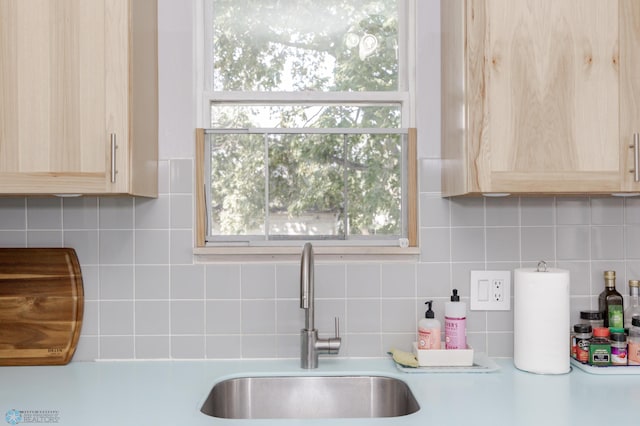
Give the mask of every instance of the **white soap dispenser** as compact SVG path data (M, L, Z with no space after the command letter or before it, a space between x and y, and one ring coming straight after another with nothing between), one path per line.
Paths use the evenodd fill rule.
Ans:
M428 305L428 309L425 313L425 318L421 319L418 324L418 340L417 344L419 350L440 349L441 345L440 341L441 339L441 325L439 321L435 319L435 315L432 309L432 301L430 300L424 303Z

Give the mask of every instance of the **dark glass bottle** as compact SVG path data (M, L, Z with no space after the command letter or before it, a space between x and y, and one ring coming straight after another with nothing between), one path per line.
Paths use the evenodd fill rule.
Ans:
M615 271L604 271L605 289L600 293L598 301L599 303L599 309L603 314L605 327L623 328L624 324L623 311L623 300L622 296L615 288L615 280L616 276Z

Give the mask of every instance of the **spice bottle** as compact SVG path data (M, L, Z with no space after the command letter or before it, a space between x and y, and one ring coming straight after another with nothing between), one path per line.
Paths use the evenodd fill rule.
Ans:
M640 304L639 300L640 288L640 281L636 280L629 280L629 305L624 312L624 329L630 329L632 325L631 322L634 315L640 315Z
M591 325L592 329L599 327L604 327L604 323L603 316L602 312L595 310L585 310L580 312L580 322L582 323Z
M599 366L609 366L611 363L611 344L609 338L610 333L608 328L604 327L598 327L593 330L593 337L590 343L589 350L589 359L588 361L590 365Z
M627 366L627 346L626 335L622 332L616 332L611 334L610 338L611 344L611 364L617 366Z
M589 360L589 349L590 343L592 336L592 329L591 325L587 324L580 323L575 325L574 326L574 330L572 346L572 356L577 360L583 363L587 363Z
M640 316L633 316L631 322L632 326L629 330L628 347L628 365L640 365Z
M599 294L599 309L603 314L605 327L611 327L620 328L624 327L623 314L623 299L620 293L615 290L615 280L616 276L615 271L604 271L605 289Z

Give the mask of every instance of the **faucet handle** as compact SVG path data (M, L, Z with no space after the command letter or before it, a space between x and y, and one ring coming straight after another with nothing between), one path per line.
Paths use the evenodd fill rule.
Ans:
M327 353L332 354L338 354L341 345L341 341L339 329L339 318L335 317L335 338L330 338L326 340L327 344L327 349L328 349Z

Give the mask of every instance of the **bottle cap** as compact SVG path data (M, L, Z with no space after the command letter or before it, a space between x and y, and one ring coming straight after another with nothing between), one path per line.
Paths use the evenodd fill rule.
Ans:
M460 300L460 298L458 294L458 290L457 289L453 289L452 293L453 293L450 299L453 302L459 302Z
M591 333L592 331L592 326L588 324L580 323L574 325L574 332L579 333Z
M628 284L630 288L631 287L640 287L640 281L636 280L629 280Z
M586 310L580 312L580 318L583 320L590 320L596 321L603 320L603 313L599 311L593 310Z
M610 340L618 342L625 342L626 340L626 334L625 336L624 332L620 333L618 332L614 332L616 333L612 333L610 337Z
M605 286L610 288L615 286L614 282L616 277L616 275L615 271L606 271L604 272Z
M609 328L611 334L618 333L624 333L624 328L620 328L610 327Z
M603 337L608 338L610 334L610 332L608 328L604 327L597 327L593 329L593 337Z
M424 303L428 305L428 308L426 312L425 313L425 318L431 318L429 319L435 318L435 315L433 311L432 310L432 305L433 301L431 300L428 301Z

